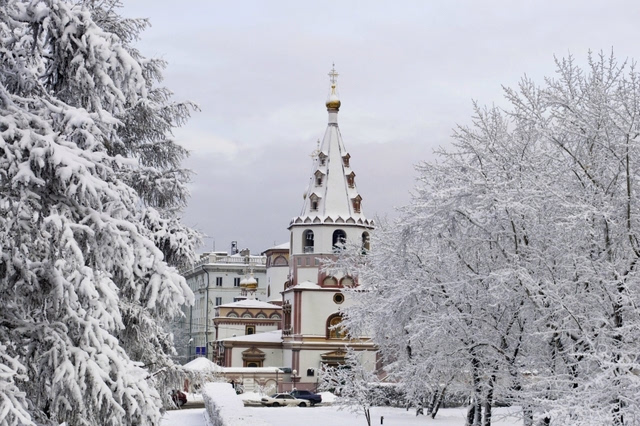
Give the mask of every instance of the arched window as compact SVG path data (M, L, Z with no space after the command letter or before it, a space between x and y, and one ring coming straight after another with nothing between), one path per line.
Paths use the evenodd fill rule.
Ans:
M363 254L365 254L370 250L369 233L365 231L365 232L362 233L362 248Z
M334 230L332 241L333 248L334 252L339 251L340 251L345 248L344 247L346 243L346 235L345 231L339 229L335 231Z
M305 230L303 233L303 252L306 253L313 253L314 251L314 234L312 230Z
M332 314L327 320L327 338L332 339L343 339L346 335L345 331L341 324L342 322L342 316L339 314Z

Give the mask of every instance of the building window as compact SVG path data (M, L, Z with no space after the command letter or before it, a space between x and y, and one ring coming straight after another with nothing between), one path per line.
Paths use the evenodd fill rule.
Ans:
M318 209L318 200L316 199L311 199L310 204L310 209L313 211L317 211Z
M221 287L222 285L223 278L221 277L216 277L216 286Z
M344 247L346 243L346 235L345 231L339 229L333 232L332 243L334 252L338 252L345 248Z
M347 174L347 179L348 187L350 188L354 188L355 186L355 172L354 174L353 172L348 175Z
M215 300L215 306L220 306L222 303L222 297L216 297Z
M334 277L330 276L328 277L326 277L323 281L323 286L327 286L334 287L338 285L338 283L336 279Z
M335 295L334 293L333 299L334 303L339 304L343 303L344 301L344 295L341 293L336 293Z
M326 158L327 158L326 154L325 154L321 152L319 155L320 165L323 166L326 164Z
M237 277L235 277L234 280L234 287L239 287L240 285L241 278Z
M361 201L362 199L360 195L359 195L352 199L352 203L353 207L355 213L360 213L361 209Z
M350 154L346 153L345 156L342 157L343 161L344 167L349 167Z
M344 329L341 324L342 322L342 318L340 314L334 314L328 318L327 323L327 338L334 339L342 339L345 337L345 333Z
M313 253L314 251L314 232L311 230L305 230L303 233L303 252L306 253Z
M247 325L245 328L245 335L251 335L255 334L255 326L251 325Z
M362 248L363 254L366 254L370 249L370 240L369 233L367 232L363 232L362 237Z

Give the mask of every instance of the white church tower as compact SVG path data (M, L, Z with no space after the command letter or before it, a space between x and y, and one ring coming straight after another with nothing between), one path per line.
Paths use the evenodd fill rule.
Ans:
M338 125L338 114L341 104L337 89L337 74L334 67L329 74L331 84L330 93L326 103L328 114L328 125L321 144L313 154L313 166L301 213L290 221L290 274L283 293L283 365L290 365L293 371L292 382L299 388L311 389L318 379L318 371L323 364L335 365L343 361L346 341L339 327L342 309L349 304L348 297L342 292L342 288L356 285L353 277L327 275L322 269L322 259L334 259L336 255L346 244L360 244L364 250L369 250L369 236L374 224L363 213L361 196L356 188L356 175L350 165L350 155L344 145ZM374 347L364 341L349 344L366 351L370 357L374 357Z

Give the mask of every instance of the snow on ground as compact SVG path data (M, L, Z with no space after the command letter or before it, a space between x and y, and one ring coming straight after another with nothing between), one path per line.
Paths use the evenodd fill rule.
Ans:
M317 406L312 408L290 407L264 407L246 408L252 416L260 417L275 426L324 426L328 425L335 426L353 426L366 425L365 415L353 413L347 410L339 411L337 406ZM415 416L415 410L407 410L403 408L375 407L371 409L371 425L380 425L380 416L384 416L384 425L421 426L429 425L440 426L464 426L466 410L465 408L455 409L441 409L434 420L424 416ZM523 424L515 417L504 418L510 409L499 409L495 410L492 425L503 426L520 426Z
M204 407L199 409L193 409L171 410L166 412L162 419L161 426L206 426L204 415Z
M275 426L327 426L366 426L366 420L362 414L357 414L344 410L340 410L335 406L318 406L309 408L291 407L245 407L253 417L260 418ZM441 409L435 419L431 419L425 416L415 416L415 409L407 411L403 408L375 407L371 409L372 425L380 425L380 416L384 416L384 425L400 426L463 426L465 422L464 417L466 412L466 408L446 409ZM204 409L167 411L160 426L205 426L204 417ZM493 425L500 426L522 426L522 422L516 418L520 410L513 408L496 408L493 413ZM515 416L506 417L509 412L515 412Z

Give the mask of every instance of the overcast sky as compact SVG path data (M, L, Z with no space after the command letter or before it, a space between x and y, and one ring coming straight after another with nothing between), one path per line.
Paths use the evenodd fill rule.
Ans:
M583 64L588 51L614 51L619 60L640 58L640 5L635 1L359 1L225 1L125 0L124 16L149 18L152 24L138 44L144 55L168 60L164 83L175 93L175 100L192 100L201 107L186 126L175 132L176 138L193 153L185 165L194 171L191 200L183 220L207 235L204 249L228 250L231 240L256 252L287 241L289 220L299 214L311 168L311 154L328 123L325 102L330 85L327 74L335 61L341 102L339 124L363 200L363 212L369 217L394 217L396 207L408 204L416 175L413 166L419 162L434 160L433 149L449 144L453 127L470 123L473 99L484 105L504 105L501 86L515 86L525 73L539 82L554 72L554 56L563 57L570 52Z

